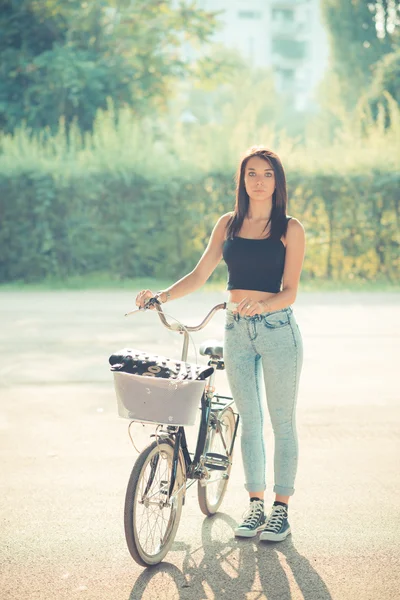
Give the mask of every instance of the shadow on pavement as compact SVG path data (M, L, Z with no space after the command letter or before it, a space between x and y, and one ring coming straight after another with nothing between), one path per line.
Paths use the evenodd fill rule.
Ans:
M226 514L220 513L204 520L202 528L202 546L194 550L183 542L175 542L171 552L184 552L182 570L167 562L145 569L137 580L129 596L129 600L153 599L166 600L202 600L208 598L238 600L253 597L259 600L293 600L293 588L297 587L305 600L333 600L324 582L306 558L298 553L290 536L283 542L277 543L259 542L258 538L244 540L235 538L233 530L238 524ZM160 586L163 591L160 596Z

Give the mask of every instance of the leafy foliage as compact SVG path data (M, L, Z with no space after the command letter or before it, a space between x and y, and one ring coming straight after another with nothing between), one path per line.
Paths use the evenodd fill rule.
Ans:
M379 110L379 104L389 108L391 99L400 104L400 48L395 51L384 56L375 66L374 71L374 75L371 87L367 95L367 99L371 107L374 116L377 117ZM390 123L390 114L387 110L387 123Z
M372 78L373 66L386 54L391 53L399 42L400 3L395 0L378 0L374 2L367 0L322 0L321 6L323 16L329 32L331 56L331 69L341 82L341 91L345 99L347 108L352 108L359 98L361 93L366 90Z
M173 280L193 269L205 247L216 220L234 206L234 172L241 153L247 145L264 140L279 153L286 168L289 192L289 213L303 221L307 235L307 249L303 278L308 279L383 279L396 282L400 276L400 170L396 148L398 143L400 123L398 106L393 103L390 128L384 126L385 116L375 121L367 112L344 123L331 144L325 144L322 129L304 145L274 134L270 128L264 128L247 114L233 128L232 123L188 126L170 121L143 120L139 125L128 111L122 112L117 125L112 110L98 114L92 134L83 139L77 127L71 129L68 144L62 128L54 139L31 139L23 129L1 140L0 162L0 281L35 281L50 276L62 277L100 272L108 272L121 277L153 276ZM221 264L213 277L225 277L225 271Z
M3 131L11 132L24 121L31 130L39 130L47 126L54 134L62 116L68 131L71 122L76 121L83 131L91 130L98 108L106 109L108 99L111 98L117 115L121 107L130 106L139 116L150 112L156 107L163 108L177 78L183 78L195 68L184 56L181 46L205 42L214 31L215 21L213 14L184 4L174 8L169 0L136 0L128 1L114 0L78 1L47 0L41 3L36 0L3 0L0 16L0 126Z

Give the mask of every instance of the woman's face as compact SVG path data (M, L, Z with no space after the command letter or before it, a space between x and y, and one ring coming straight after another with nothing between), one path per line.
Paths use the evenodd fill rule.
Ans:
M271 199L275 189L275 177L273 169L270 163L265 159L256 156L249 159L246 163L244 180L246 191L252 201L265 201Z

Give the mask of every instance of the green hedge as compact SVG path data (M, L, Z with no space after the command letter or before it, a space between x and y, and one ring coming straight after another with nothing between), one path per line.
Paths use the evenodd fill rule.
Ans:
M169 176L143 174L132 169L119 172L112 168L100 170L70 170L42 168L28 168L2 169L0 173L0 282L38 281L47 277L60 277L97 272L108 272L121 278L147 276L175 279L182 276L194 267L205 247L214 224L220 215L234 207L234 186L232 170L191 175L173 173ZM289 213L301 220L306 228L307 244L303 278L324 278L341 279L352 278L400 280L399 198L400 194L400 173L371 168L365 174L335 171L322 173L287 168L289 199ZM221 266L213 277L220 277L223 271Z

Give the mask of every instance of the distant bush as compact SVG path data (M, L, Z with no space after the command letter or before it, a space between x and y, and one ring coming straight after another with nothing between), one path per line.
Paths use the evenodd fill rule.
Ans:
M365 115L344 125L333 140L329 140L322 127L302 145L251 122L251 114L245 116L247 121L222 125L185 125L175 120L134 122L129 112L121 115L116 125L112 111L99 113L93 135L82 136L76 127L70 131L68 144L62 125L57 136L51 137L46 131L34 139L24 129L0 139L0 281L37 281L49 276L61 277L102 271L125 277L153 276L173 279L182 276L194 267L204 249L217 218L234 206L234 173L242 152L253 143L265 143L279 153L286 168L289 194L289 213L303 222L308 236L303 278L354 278L400 280L399 200L400 178L397 151L400 122L397 105L392 104L391 127L386 127L383 119L374 120ZM222 273L221 266L214 275L218 278Z

